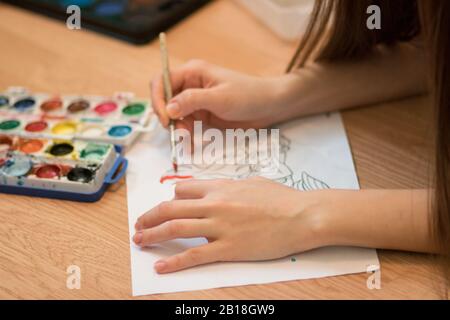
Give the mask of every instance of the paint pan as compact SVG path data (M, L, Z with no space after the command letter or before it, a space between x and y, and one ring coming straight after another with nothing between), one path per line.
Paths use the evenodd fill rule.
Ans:
M68 143L55 143L57 144L53 144L48 150L48 153L56 157L60 157L65 156L73 152L74 151L74 147L72 144Z
M19 127L21 123L19 120L5 120L7 121L0 122L0 130L6 131L13 130Z
M23 157L16 157L6 161L6 162L0 170L0 173L7 176L14 177L21 177L27 175L29 171L30 172L32 165L30 159Z
M76 114L76 113L80 113L89 109L90 108L90 104L88 101L81 99L76 101L75 101L70 104L67 109L69 113Z
M94 177L94 172L86 168L76 167L78 168L74 168L68 173L67 177L69 181L79 182L84 183L89 183Z
M9 98L5 96L0 96L0 108L4 107L8 107L9 105Z
M46 113L51 112L53 112L61 109L63 105L63 103L61 99L57 98L53 99L51 99L46 101L42 103L40 107L42 111Z
M18 149L24 153L26 154L30 154L38 152L43 149L44 145L44 142L40 140L36 139L24 139L19 142L19 146Z
M38 178L45 179L50 179L59 178L61 175L62 171L60 167L60 166L52 164L47 164L45 165L40 166L35 170L35 174Z
M19 100L15 102L13 106L16 110L21 111L26 111L34 106L36 102L34 98L28 97L29 98L24 98Z
M120 125L118 126L114 126L109 129L108 134L112 137L116 138L120 138L124 137L128 135L132 132L132 128L130 126L126 125Z
M13 144L13 140L9 137L8 136L0 135L0 152L2 152L9 151L11 148Z
M56 124L51 130L53 134L60 135L74 135L77 130L77 123L70 121L64 121L66 122L61 122Z
M107 101L97 105L94 110L95 112L101 116L105 116L110 113L115 111L117 108L118 107L116 103L112 101Z
M41 132L47 129L48 125L47 122L43 121L34 121L36 122L31 122L26 125L25 127L25 131L32 132Z
M138 116L140 115L144 112L146 108L144 104L140 103L133 103L135 104L130 104L123 108L122 113L127 116Z
M103 126L97 125L87 125L85 126L84 126L80 133L83 137L88 137L92 138L99 137L103 135L105 131Z
M86 148L82 150L80 154L80 158L90 160L100 160L105 157L105 156L108 152L111 146L104 144L89 143L86 147Z

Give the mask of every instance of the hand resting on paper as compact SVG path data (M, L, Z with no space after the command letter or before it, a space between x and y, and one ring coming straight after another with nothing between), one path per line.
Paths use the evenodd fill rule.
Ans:
M133 240L136 244L143 247L178 238L206 237L209 243L189 250L156 263L155 268L158 273L168 273L198 265L219 261L270 260L325 245L322 233L320 206L318 206L318 193L303 193L263 178L252 178L247 180L195 180L176 183L174 200L162 203L139 218L136 224L136 233Z
M162 203L140 217L136 223L136 233L132 240L138 245L144 247L174 239L205 237L208 243L157 262L154 267L158 273L169 273L198 265L221 261L250 261L274 259L324 246L351 246L393 249L424 252L436 252L436 247L430 239L426 215L420 213L428 211L427 190L363 190L359 191L329 190L302 192L264 178L257 177L244 180L193 180L176 183L174 200Z

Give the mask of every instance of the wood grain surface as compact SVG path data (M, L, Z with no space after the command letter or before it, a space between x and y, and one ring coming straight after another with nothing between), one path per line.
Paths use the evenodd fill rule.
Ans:
M88 204L6 195L0 195L0 299L131 299L131 280L126 195L126 186L123 182L120 186L110 190L99 203ZM144 46L134 46L88 31L69 31L63 23L0 3L0 91L12 85L22 85L33 91L56 93L88 93L109 95L116 91L131 91L142 97L149 96L149 79L160 71L160 61L157 41ZM428 184L428 148L430 137L428 98L418 97L396 102L351 110L344 113L344 120L354 154L356 166L362 188L410 188L423 187ZM229 0L217 0L168 31L171 62L175 66L194 58L204 59L216 64L257 75L274 75L282 73L296 45L280 40L237 4ZM369 273L320 279L247 286L141 297L141 299L402 299L441 299L444 289L433 259L427 255L379 250L381 265L381 290L370 290L365 286ZM71 264L79 265L82 273L81 290L66 289L66 268Z

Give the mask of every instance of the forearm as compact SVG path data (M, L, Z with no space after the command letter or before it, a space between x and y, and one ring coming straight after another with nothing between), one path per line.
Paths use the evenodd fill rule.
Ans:
M321 230L321 236L324 246L335 245L352 246L425 252L435 252L436 248L433 244L429 228L430 223L429 204L429 191L425 190L364 190L360 191L330 191L326 197L321 197L324 201L319 210Z
M281 121L294 117L372 104L425 93L427 89L426 82L426 60L421 47L406 43L390 48L378 48L375 52L365 59L353 62L327 63L312 63L285 76L279 80L277 112Z

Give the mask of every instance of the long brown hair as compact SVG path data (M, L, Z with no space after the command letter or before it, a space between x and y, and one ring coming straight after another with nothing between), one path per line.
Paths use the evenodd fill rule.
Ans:
M378 44L392 45L400 41L409 41L420 33L420 24L416 0L380 0L376 1L366 0L316 0L310 22L298 48L288 67L288 72L295 67L302 67L315 51L320 50L317 57L318 60L332 60L357 59L365 56ZM369 30L366 25L367 14L366 10L372 4L378 5L382 13L382 29ZM324 41L324 45L319 47Z
M422 0L420 8L420 13L424 28L424 35L426 44L430 54L431 76L431 80L435 109L435 137L435 181L434 216L432 228L434 238L439 247L440 251L446 253L446 259L443 260L448 282L449 278L450 254L450 39L450 1L442 0Z
M440 252L444 253L445 275L449 277L450 235L450 38L450 0L316 0L310 22L298 48L288 67L288 72L297 67L302 68L309 60L322 61L332 61L360 59L367 55L378 45L385 45L389 46L404 41L409 41L418 36L423 40L429 57L430 83L435 109L435 129L434 182L435 186L433 204L433 214L430 226L432 236ZM382 30L369 30L366 25L367 14L366 10L371 5L377 5L381 8L382 20Z

